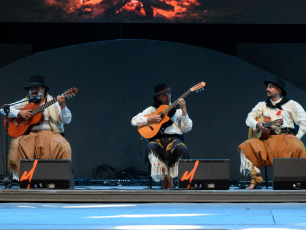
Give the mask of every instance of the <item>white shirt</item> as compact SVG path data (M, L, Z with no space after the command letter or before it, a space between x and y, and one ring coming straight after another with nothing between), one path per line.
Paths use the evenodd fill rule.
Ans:
M291 100L285 104L282 105L282 110L281 110L277 108L272 109L272 108L266 106L266 102L259 102L252 110L248 115L247 119L246 120L246 124L254 130L256 129L256 124L258 123L255 118L258 118L262 116L270 117L272 122L273 121L279 119L283 119L283 123L282 127L294 128L293 120L297 125L301 126L300 127L298 132L296 136L300 139L302 138L306 131L306 114L304 110L300 104L292 100ZM275 102L271 101L273 105L274 105L282 100L280 99L279 101Z
M184 116L182 115L182 111L181 109L177 109L175 114L173 115L171 119L173 122L173 124L165 129L165 134L177 134L181 135L188 132L192 129L192 121L189 117L188 115ZM156 111L156 108L152 106L149 107L144 110L144 111L133 117L131 122L133 126L140 126L147 125L148 121L146 120L149 118L144 116L152 114Z

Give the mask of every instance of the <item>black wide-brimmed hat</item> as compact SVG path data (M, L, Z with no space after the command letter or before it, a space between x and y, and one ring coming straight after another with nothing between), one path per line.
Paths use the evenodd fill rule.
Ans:
M32 75L34 76L30 76L29 81L29 85L25 87L23 87L27 90L32 87L37 87L41 86L45 88L47 91L49 88L49 87L45 85L44 81L44 77L42 76L36 75Z
M285 95L287 94L285 89L286 85L285 82L278 77L273 77L273 78L269 80L265 80L264 83L266 86L270 83L274 84L275 85L281 89L282 93L283 96L287 96Z
M155 94L154 97L156 96L164 93L173 91L175 89L171 89L166 83L161 83L163 84L160 84L154 87Z

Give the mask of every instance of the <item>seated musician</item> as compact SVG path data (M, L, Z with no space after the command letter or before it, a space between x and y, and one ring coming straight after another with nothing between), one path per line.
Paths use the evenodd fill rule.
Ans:
M254 130L258 129L264 133L271 132L267 139L263 140L259 138L252 138L239 145L239 149L241 157L241 166L240 171L245 174L247 169L252 177L250 184L246 189L252 189L263 181L258 168L262 166L272 166L274 158L306 158L306 151L303 142L300 140L306 132L306 113L300 104L286 96L285 86L285 82L276 76L273 79L264 81L266 87L267 100L264 102L259 102L248 115L245 123ZM265 127L263 122L258 122L256 119L262 116L274 121L283 119L280 127L275 126ZM295 136L294 134L294 121L299 127L299 131Z
M146 160L149 160L151 167L151 177L157 182L163 180L163 188L170 189L173 187L172 179L178 176L178 159L188 159L189 157L188 151L186 146L183 142L183 134L189 132L192 128L192 121L187 114L186 103L184 99L180 98L178 101L179 107L175 107L167 114L171 119L162 125L162 130L164 127L164 132L159 132L155 137L151 138L146 150ZM148 107L144 111L133 117L131 122L133 126L143 126L148 124L159 123L162 119L160 115L154 115L146 117L147 115L154 114L161 105L171 105L171 88L166 85L168 84L161 84L154 87L155 93L153 106Z
M67 159L71 160L71 148L69 143L60 133L64 132L63 124L69 124L71 121L72 115L65 103L65 98L61 96L57 96L57 102L43 110L43 121L36 124L31 128L29 133L12 139L8 159L8 168L13 174L13 179L18 179L20 164L20 159ZM47 93L49 87L44 84L44 77L40 76L31 76L29 79L29 85L24 88L29 91L26 98L32 98L41 96L40 100L35 99L35 103L40 106L54 98ZM10 107L10 111L9 118L15 118L19 117L25 120L30 121L32 117L32 110L21 110L32 101L27 101Z

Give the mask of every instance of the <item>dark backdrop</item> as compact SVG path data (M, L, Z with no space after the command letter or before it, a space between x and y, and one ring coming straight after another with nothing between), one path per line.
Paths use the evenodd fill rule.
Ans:
M28 23L9 22L5 23L0 23L1 36L0 37L0 66L3 66L33 53L80 43L120 39L148 39L184 43L215 50L243 59L285 79L306 92L306 81L302 80L306 74L306 70L302 64L306 57L306 53L303 52L306 42L306 24L179 24L135 23L131 24L125 23L114 23L108 24L104 23Z
M73 114L72 124L66 127L66 137L73 147L73 165L75 176L80 177L92 177L93 168L106 163L119 170L133 166L137 168L146 168L140 157L138 148L139 136L136 128L131 126L130 121L132 117L152 103L153 86L163 82L168 82L175 90L173 95L175 99L198 82L205 81L207 85L201 94L191 94L187 99L188 112L194 123L194 129L186 135L186 143L190 150L191 158L204 159L230 159L230 167L231 179L241 179L239 172L240 159L236 149L238 144L246 139L248 129L245 124L246 115L255 105L259 101L265 99L265 88L263 81L273 75L257 67L232 56L212 50L184 44L147 40L116 40L82 44L38 53L15 62L0 69L0 76L3 85L1 93L1 104L12 102L21 99L26 93L23 89L31 74L40 74L44 75L53 95L58 95L68 88L73 87L79 87L79 94L67 103ZM305 108L306 105L305 93L288 83L288 94ZM1 125L2 151L4 140L4 131Z

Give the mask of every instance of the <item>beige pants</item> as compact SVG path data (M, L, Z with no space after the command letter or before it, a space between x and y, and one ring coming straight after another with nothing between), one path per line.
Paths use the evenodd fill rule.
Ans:
M247 169L252 177L251 183L256 185L262 182L262 177L258 174L260 174L259 167L264 166L269 166L273 165L273 158L306 158L306 150L303 142L296 137L292 136L290 137L286 134L279 135L272 135L266 140L262 140L255 138L251 138L239 145L239 151L241 155L241 164L240 171L245 174Z
M296 137L293 136L288 138L287 134L282 134L280 135L272 135L266 140L261 140L256 138L252 138L246 141L239 145L239 152L242 151L246 158L250 160L256 167L269 166L273 165L273 158L306 158L306 150L304 145L302 141L301 141Z
M12 140L11 142L8 160L8 167L10 171L17 175L19 174L20 164L20 159L66 159L71 160L71 148L69 142L60 134L54 133L50 130L42 130L38 131L33 131L27 135L21 136Z

